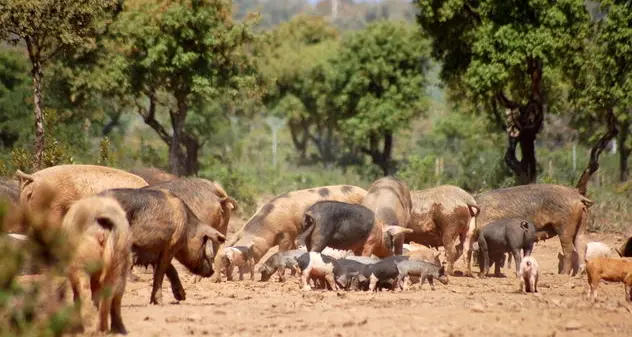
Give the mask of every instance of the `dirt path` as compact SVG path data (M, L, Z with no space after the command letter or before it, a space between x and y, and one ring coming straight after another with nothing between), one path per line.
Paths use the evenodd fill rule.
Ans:
M271 282L234 281L215 284L206 279L194 285L193 276L178 266L188 299L180 303L174 302L168 281L164 282L163 295L165 306L148 306L152 275L141 268L135 272L142 280L129 283L124 298L123 317L131 336L316 336L475 336L632 336L632 305L625 304L623 284L601 284L599 301L592 306L584 297L586 278L574 279L557 275L557 253L560 249L557 237L537 246L533 254L539 262L542 270L539 287L540 294L518 294L518 281L510 269L503 269L507 277L480 279L452 276L448 285L436 284L436 291L431 291L428 285L405 292L331 292L315 291L308 293L299 291L298 278L289 277L285 284L278 283L275 275ZM613 236L591 235L589 239L603 241L614 247L622 239Z

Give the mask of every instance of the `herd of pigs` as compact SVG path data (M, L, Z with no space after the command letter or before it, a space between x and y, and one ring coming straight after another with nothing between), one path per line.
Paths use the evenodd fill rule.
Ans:
M30 229L21 221L27 213L44 212L47 226L63 231L74 252L66 274L76 301L83 298L84 288L90 288L92 302L98 310L98 330L127 333L121 315L121 302L127 279L135 277L132 273L133 265L152 266L154 279L149 303L162 304L162 285L164 277L168 277L175 300L183 301L187 297L172 261L177 260L199 279L206 276L219 283L223 273L230 282L236 267L241 281L246 272L254 281L255 267L271 248L278 246L278 251L260 263L261 281L269 281L274 274L283 283L287 269L299 276L301 289L307 291L315 288L376 291L380 289L407 290L411 282L428 283L434 291L434 279L448 285L448 276L455 275L455 263L462 255L465 268L462 274L472 277L471 264L476 263L481 267L479 277L486 277L492 264L496 274L513 258L522 292L536 292L540 266L531 253L538 242L558 235L561 245L558 274L587 274L590 296L594 300L600 280L625 283L626 300L632 300L632 258L632 239L614 252L602 242L585 242L589 208L594 203L574 189L560 185L534 184L493 190L473 196L457 186L445 185L411 192L406 183L392 177L379 178L366 189L350 185L324 186L289 192L275 197L260 207L236 233L227 237L231 213L238 209L238 203L216 182L199 178L180 178L154 168L126 171L97 165L59 165L28 174L18 170L13 177L0 178L0 198L9 203L9 212L4 221L5 238L19 244L29 240ZM438 247L444 247L445 261L441 261Z

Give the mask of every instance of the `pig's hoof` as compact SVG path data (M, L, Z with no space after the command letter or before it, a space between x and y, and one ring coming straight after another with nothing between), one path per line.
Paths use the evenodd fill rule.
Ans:
M178 289L173 292L175 300L182 301L186 300L186 294L184 290L185 289L179 288L181 289Z
M163 304L161 299L152 299L151 301L150 299L150 304L153 305L161 305Z

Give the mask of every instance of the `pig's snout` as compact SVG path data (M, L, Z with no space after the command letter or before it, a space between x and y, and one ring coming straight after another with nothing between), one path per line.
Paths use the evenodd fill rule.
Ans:
M446 285L449 283L449 280L447 276L441 276L437 279L443 284Z

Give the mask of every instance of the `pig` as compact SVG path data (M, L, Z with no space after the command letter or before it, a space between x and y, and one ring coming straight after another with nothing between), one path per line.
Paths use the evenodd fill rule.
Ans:
M345 257L345 259L350 260L356 261L365 264L372 264L380 261L381 260L373 255L369 257L370 256L358 256L352 255L350 256Z
M309 291L312 289L309 283L309 279L320 278L324 278L329 290L337 290L337 285L334 276L334 269L338 264L337 260L329 256L316 252L305 252L297 259L298 265L301 271L301 291Z
M143 168L138 168L127 171L130 173L138 176L142 178L151 186L167 182L178 179L178 176L175 175L154 167L147 167Z
M243 275L246 270L250 273L250 280L254 280L254 262L250 251L250 247L236 246L224 247L222 253L218 254L224 261L225 270L224 271L229 281L231 281L234 267L237 267L239 272L239 281L243 280Z
M630 287L632 287L632 259L626 258L595 257L586 262L586 269L587 279L590 290L589 296L592 301L595 301L599 284L601 280L612 282L623 282L625 287L626 295L626 300L630 302Z
M88 276L93 302L98 309L99 315L98 330L103 332L108 331L108 317L111 316L111 331L116 333L127 334L121 315L121 303L126 285L126 274L132 264L131 257L131 247L132 239L128 221L125 212L116 200L106 197L90 196L77 200L69 209L62 222L62 228L74 250L68 272L68 276L74 296L74 302L80 305L81 301L80 292L84 275ZM88 268L91 264L99 267Z
M519 265L522 258L521 249L525 257L531 254L535 240L535 226L530 222L526 220L518 218L508 218L494 221L483 228L479 234L478 240L480 259L481 277L485 277L489 271L490 265L490 257L496 262L495 273L496 276L500 275L500 268L505 256L506 251L512 253L515 261L516 269L516 276L519 272Z
M587 261L592 258L601 256L606 257L610 256L612 252L609 246L601 242L589 242L586 244L585 261ZM574 249L572 259L572 274L575 275L580 276L584 274L585 270L581 273L579 273L579 267L578 254ZM558 273L560 273L563 267L564 255L558 252Z
M306 252L302 250L296 249L288 251L277 252L270 256L260 267L258 271L261 273L261 281L268 281L272 275L276 272L279 278L279 282L284 282L285 278L284 277L286 267L291 270L292 276L294 276L296 272L300 272L300 268L298 266L297 258Z
M412 204L410 192L406 183L391 176L387 176L374 181L369 188L361 204L373 212L378 223L382 223L384 230L382 242L393 243L392 250L394 254L401 255L403 251L404 236L406 232L400 230L390 231L391 226L398 228L407 228L411 215Z
M352 288L357 290L359 286L358 282L354 282L363 270L366 264L356 261L344 258L336 260L338 263L334 265L334 270L333 270L336 283L341 289L348 290Z
M148 187L151 189L162 189L167 190L184 201L197 217L205 223L218 230L222 234L226 236L231 215L231 213L238 209L238 205L236 201L228 195L220 184L206 179L190 177L192 178L179 178L175 179Z
M402 255L410 257L411 260L426 261L424 262L434 263L438 265L442 265L439 257L441 253L437 250L436 250L426 247L420 245L415 247L415 250L410 251Z
M394 254L394 238L398 233L411 230L398 226L386 226L374 216L373 212L364 206L335 201L319 201L306 210L303 219L304 232L299 235L299 240L304 240L308 251L321 252L328 246L335 249L350 250L356 255L369 256L373 254L379 257L386 257Z
M420 287L421 287L426 279L430 285L431 290L435 291L433 279L436 279L444 284L448 284L448 278L445 274L445 268L442 264L437 264L416 260L410 259L401 261L396 263L398 274L398 278L397 283L402 291L406 291L408 287L406 283L409 279L410 276L415 276L419 277Z
M127 172L113 168L95 165L76 165L61 165L50 167L28 175L18 169L15 174L19 181L20 192L19 199L20 203L28 206L37 201L45 184L57 191L56 198L51 205L51 226L59 227L64 216L73 202L83 197L94 195L105 190L115 188L141 188L148 185L142 178Z
M323 200L331 200L342 201L353 204L360 204L366 192L363 188L349 185L335 185L301 190L287 193L276 197L258 209L254 215L248 220L244 226L227 241L226 246L252 246L252 253L256 264L267 252L271 248L278 244L280 252L296 248L295 239L302 230L302 222L305 211L316 202ZM213 281L220 282L219 274ZM216 258L216 264L221 263Z
M524 218L535 225L537 241L544 240L558 235L564 255L564 261L561 274L570 274L572 266L572 253L574 248L579 253L580 269L585 268L585 233L587 225L588 211L594 202L582 195L575 189L561 185L549 184L529 184L493 190L476 195L475 198L480 208L480 212L476 221L477 226L475 236L486 225L495 220L506 218Z
M397 287L397 283L399 274L397 267L397 263L409 259L409 257L400 255L394 255L383 259L377 263L365 265L362 271L358 277L359 283L364 283L369 282L368 290L373 291L377 291L378 284L391 283L393 291Z
M412 233L406 234L405 240L423 244L430 247L444 246L447 262L447 275L454 275L454 264L463 253L466 266L465 275L472 276L470 263L471 255L470 251L477 219L480 210L473 196L457 186L449 185L442 185L432 188L411 192L412 207L411 218L408 228L414 229ZM458 237L461 242L455 246L455 241Z
M225 241L225 236L210 226L202 222L182 200L167 190L141 189L113 189L102 192L97 195L115 198L125 211L131 228L133 243L134 265L152 265L154 276L150 304L162 304L162 284L165 274L172 274L169 278L176 300L185 300L186 295L171 260L174 258L184 265L193 274L208 277L214 275L213 260L220 244Z
M473 256L478 257L474 259L473 258L472 265L475 266L479 266L479 251L480 253L478 242L473 242L472 244L471 251ZM502 258L501 263L501 267L505 267L505 261L507 261L507 265L506 263L507 268L511 268L512 254L503 254L504 257ZM491 261L490 262L490 267L495 264L493 260Z
M524 257L519 263L519 268L518 277L520 280L520 292L527 292L538 293L537 286L539 275L539 265L537 261L533 256L529 255ZM518 260L516 260L516 264L518 264Z

